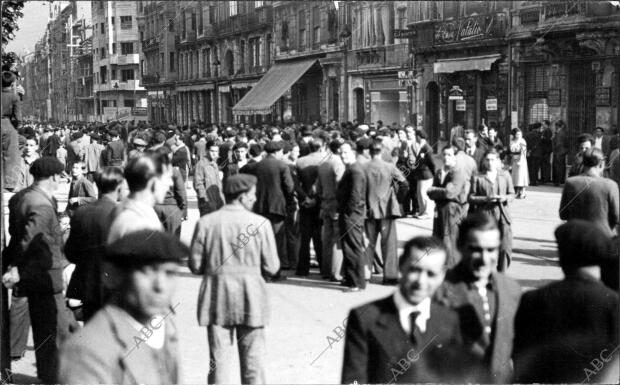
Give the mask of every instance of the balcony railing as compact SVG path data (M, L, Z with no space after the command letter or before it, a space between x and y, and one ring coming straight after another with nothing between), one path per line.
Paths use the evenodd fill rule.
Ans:
M160 79L159 75L151 75L147 74L142 76L142 84L146 86L148 85L155 84L159 83L159 79Z
M147 50L153 48L158 47L159 43L158 39L155 38L155 37L151 37L142 41L142 48L143 50Z
M181 42L193 42L195 41L197 36L197 32L195 31L186 31L182 34L181 38Z
M359 68L368 66L372 67L377 66L399 66L406 62L407 59L408 43L398 44L393 45L372 47L356 50L350 54L354 55L352 63Z
M251 31L262 27L271 26L273 19L273 11L271 7L260 7L262 8L255 9L250 13L233 16L226 19L213 25L214 29L213 33L216 35L223 35Z
M560 18L570 16L579 16L590 17L619 15L617 9L610 2L569 0L560 2L554 1L545 2L541 5L523 8L513 12L513 25L529 25L548 22L555 23Z

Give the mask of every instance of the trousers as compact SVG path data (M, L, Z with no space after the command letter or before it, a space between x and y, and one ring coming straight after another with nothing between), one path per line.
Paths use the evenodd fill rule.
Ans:
M299 258L296 271L297 275L308 275L310 266L310 241L312 241L314 248L317 260L320 266L322 262L322 253L323 255L322 245L320 219L319 212L315 210L309 210L301 208L299 212L300 216L299 224L301 237L300 244Z
M397 235L396 230L396 225L394 219L389 219L367 219L365 223L366 232L369 242L369 244L366 250L367 256L367 264L371 271L374 262L383 267L384 280L391 280L398 279ZM379 235L381 235L381 258L376 254L376 245Z
M182 220L183 215L181 210L175 205L168 205L158 204L153 207L160 220L163 226L165 231L169 234L173 235L180 239L181 233Z
M264 367L265 345L264 328L241 325L227 326L209 325L207 329L210 356L208 379L208 384L222 384L239 383L239 379L234 373L234 363L238 357L240 365L240 379L242 384L265 384L266 380Z
M27 297L23 296L16 296L14 292L11 299L11 304L9 312L10 316L10 325L11 357L22 357L26 350L29 332L31 323L29 314Z
M287 213L284 226L285 227L286 245L286 251L291 267L297 266L298 262L298 258L300 247L300 227L299 212L300 211L297 210Z
M338 220L325 216L322 219L322 225L321 229L322 233L322 241L323 251L322 262L320 266L322 278L331 278L340 279L343 259L340 242L339 241L340 235L338 223Z
M340 229L343 253L343 279L345 284L352 287L358 287L362 289L366 287L365 275L366 253L366 249L364 245L364 239L363 218L349 218L341 216L339 220L339 225Z
M288 269L294 267L290 264L291 260L287 252L286 235L285 220L285 216L270 214L263 214L271 223L275 238L278 252L278 256L280 261L281 269Z
M416 185L417 195L418 207L420 215L432 215L434 212L434 202L429 198L427 193L428 189L432 186L433 180L432 178L430 179L417 180L417 187Z

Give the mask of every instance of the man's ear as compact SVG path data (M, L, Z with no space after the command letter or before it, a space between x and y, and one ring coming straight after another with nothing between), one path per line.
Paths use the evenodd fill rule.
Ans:
M106 262L102 262L101 276L101 280L103 285L106 289L114 290L118 290L120 288L123 281L124 272L110 262Z

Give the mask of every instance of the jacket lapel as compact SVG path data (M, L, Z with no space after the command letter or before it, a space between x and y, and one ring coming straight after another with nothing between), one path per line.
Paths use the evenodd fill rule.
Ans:
M392 360L402 358L403 352L407 352L413 345L411 341L411 337L405 333L400 322L396 306L393 302L392 298L390 298L377 320L377 333L378 340L386 353Z

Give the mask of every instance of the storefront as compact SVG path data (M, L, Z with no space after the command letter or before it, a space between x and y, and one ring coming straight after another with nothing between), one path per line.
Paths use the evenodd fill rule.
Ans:
M484 121L487 125L494 121L506 134L510 127L510 114L508 114L508 47L504 39L507 28L507 11L456 18L452 20L425 21L408 25L415 31L414 37L410 39L411 48L414 53L414 71L417 83L414 92L414 112L422 116L423 125L433 143L447 139L451 128L458 123L463 124L465 128L476 129Z

